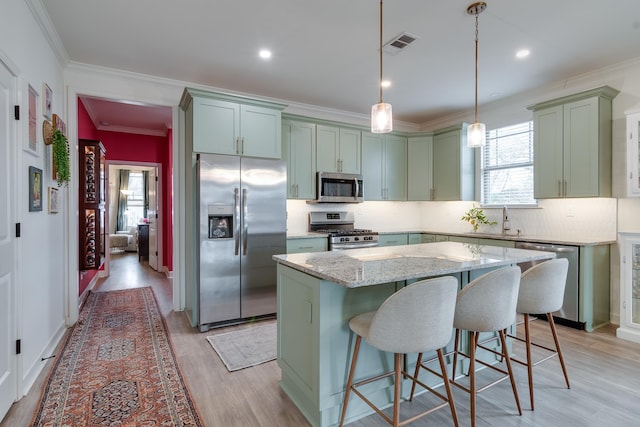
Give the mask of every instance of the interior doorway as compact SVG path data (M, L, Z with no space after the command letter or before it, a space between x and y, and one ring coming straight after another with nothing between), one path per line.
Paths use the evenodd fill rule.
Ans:
M116 161L107 160L108 172L108 193L106 207L107 215L108 233L110 237L110 244L106 256L104 275L109 275L111 259L111 255L123 253L135 253L140 263L146 264L155 271L163 270L162 259L163 250L162 237L163 221L162 208L162 165L155 163Z

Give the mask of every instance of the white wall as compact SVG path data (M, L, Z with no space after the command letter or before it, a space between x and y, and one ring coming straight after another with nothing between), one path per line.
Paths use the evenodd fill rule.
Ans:
M39 94L37 128L39 155L35 156L21 149L17 149L15 163L17 167L17 200L1 202L16 202L17 222L21 223L22 236L17 241L18 260L17 285L18 307L18 328L17 335L22 341L22 353L18 362L19 389L26 392L44 366L41 357L50 355L60 335L65 329L65 278L66 224L65 220L68 198L67 189L60 189L59 194L61 208L59 214L49 214L47 209L48 187L57 185L51 176L51 147L45 148L42 137L42 107L43 83L47 83L53 92L53 111L67 121L64 112L64 91L62 67L33 17L27 2L23 0L4 0L0 17L0 52L19 69L19 95L21 110L21 119L18 124L18 141L10 141L21 148L28 137L28 88L30 84ZM43 170L43 210L39 212L28 212L28 166L34 166Z

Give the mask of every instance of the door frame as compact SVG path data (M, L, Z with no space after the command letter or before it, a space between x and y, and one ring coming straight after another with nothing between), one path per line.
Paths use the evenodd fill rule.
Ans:
M136 167L155 168L157 179L157 193L156 197L157 209L157 248L159 264L158 272L162 272L167 273L167 267L164 263L163 258L164 247L163 242L164 216L162 209L163 196L162 193L163 189L162 168L162 164L155 162L144 162L120 160L111 160L107 159L105 163L107 170L112 166L127 166ZM105 275L108 276L110 268L110 249L107 244L105 256ZM106 197L106 220L110 222L109 215L109 197Z

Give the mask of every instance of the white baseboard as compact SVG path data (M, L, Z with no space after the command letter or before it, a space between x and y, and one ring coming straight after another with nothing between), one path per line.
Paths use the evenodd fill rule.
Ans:
M22 379L22 397L28 393L35 383L38 377L42 372L45 367L47 362L51 356L56 354L55 350L63 338L67 330L63 321L50 341L26 372Z
M616 336L619 338L638 343L640 343L640 330L636 330L629 328L621 328L623 327L616 329Z

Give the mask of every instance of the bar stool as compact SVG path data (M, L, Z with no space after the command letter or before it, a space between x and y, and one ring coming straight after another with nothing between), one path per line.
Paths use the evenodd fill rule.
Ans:
M525 343L526 353L526 362L511 356L512 361L527 366L531 410L534 410L533 367L557 355L563 372L567 388L571 388L563 356L561 350L552 313L560 309L563 304L568 268L568 260L564 258L556 258L536 265L525 271L521 277L520 291L517 304L516 311L524 315L524 321L518 324L524 323L525 339L513 335L509 336ZM555 343L555 348L551 348L531 342L530 325L530 314L545 314ZM545 357L533 363L531 349L531 345L552 352Z
M458 427L458 421L445 366L442 349L451 339L456 296L458 285L456 278L448 276L424 280L407 286L391 295L376 311L361 314L352 318L349 322L350 329L357 335L347 382L340 422L343 427L351 390L373 409L386 421L394 426L404 425L448 405L452 415L454 425ZM437 350L440 363L441 373L433 373L444 381L446 396L422 384L430 391L445 402L406 420L400 421L400 406L402 377L415 379L403 370L402 355L408 353L428 352ZM381 351L394 353L394 370L374 377L360 380L354 383L354 374L361 342L363 336L368 344ZM394 375L393 419L386 415L359 391L357 387Z
M513 392L519 415L522 413L506 342L506 328L515 323L516 317L516 307L521 271L518 266L501 268L485 274L472 281L458 293L453 327L456 329L452 379L451 383L470 394L471 426L475 426L476 412L476 394L508 378L510 379ZM478 340L481 332L498 332L501 345L501 352L490 351L500 355L505 362L507 371L481 360L476 360L476 352L478 345ZM476 387L476 362L503 374L502 377L480 388ZM470 363L469 368L470 386L466 387L456 381L455 376L458 355L468 358ZM469 355L459 350L461 329L469 332Z

